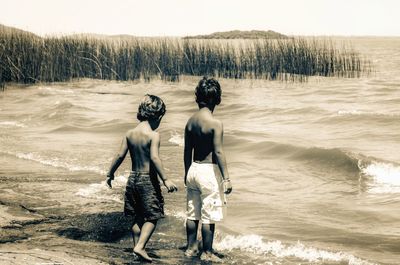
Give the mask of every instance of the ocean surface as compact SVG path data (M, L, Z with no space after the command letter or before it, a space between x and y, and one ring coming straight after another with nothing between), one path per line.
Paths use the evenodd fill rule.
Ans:
M217 225L215 248L222 256L225 264L349 264L353 265L386 264L400 264L400 38L344 38L336 40L348 42L372 63L374 72L356 79L312 77L306 82L219 79L223 89L222 104L215 109L215 116L224 122L224 144L234 192L228 196L228 215L225 221ZM34 264L47 261L74 264L73 260L86 259L94 263L117 264L138 264L131 252L129 221L122 216L124 187L130 170L127 158L117 172L114 189L108 190L104 184L105 174L125 132L137 124L136 113L139 101L147 92L163 98L167 106L167 112L158 130L162 138L160 153L168 176L178 184L179 192L170 195L163 187L167 216L159 224L148 246L148 251L157 264L200 264L200 260L184 258L182 249L185 244L185 190L183 184L183 129L187 120L197 109L194 99L194 89L200 77L183 77L180 82L126 82L87 80L26 86L9 84L0 97L0 264L13 264L19 254L29 255Z

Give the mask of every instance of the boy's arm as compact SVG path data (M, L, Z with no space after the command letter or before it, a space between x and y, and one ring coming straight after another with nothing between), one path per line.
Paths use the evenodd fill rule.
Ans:
M185 171L184 180L185 186L186 184L187 174L191 165L192 161L192 153L193 147L192 143L190 139L189 132L187 126L185 127L184 146L184 165Z
M222 122L218 122L214 129L213 142L215 156L217 161L216 161L221 172L222 177L223 179L224 187L224 191L227 195L228 194L232 191L232 187L230 181L229 174L227 169L227 165L225 155L223 149L223 127Z
M168 192L172 192L177 190L177 188L173 182L167 179L164 173L164 171L161 159L160 160L159 156L160 138L159 133L155 132L154 135L151 140L150 149L150 158L159 176L168 190Z
M108 177L107 184L112 189L111 182L114 178L114 174L123 161L128 151L127 139L125 135L121 143L119 152L117 153L113 159L109 170L107 174L107 179Z

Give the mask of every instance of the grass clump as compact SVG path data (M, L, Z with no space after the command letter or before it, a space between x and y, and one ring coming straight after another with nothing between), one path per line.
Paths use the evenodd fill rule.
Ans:
M339 50L330 40L310 40L302 38L294 38L273 40L265 39L240 41L236 40L196 40L173 38L93 37L84 35L57 37L40 37L28 32L0 27L0 88L4 87L4 83L9 82L27 83L65 81L77 78L89 78L113 80L129 80L159 78L166 80L177 81L181 75L194 75L199 76L206 75L229 78L254 78L276 80L303 80L310 76L317 76L358 77L364 72L371 71L367 60L362 60L360 55L352 50L343 48Z

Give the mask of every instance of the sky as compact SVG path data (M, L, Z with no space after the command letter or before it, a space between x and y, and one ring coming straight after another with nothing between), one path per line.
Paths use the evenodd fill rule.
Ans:
M238 30L272 30L288 35L303 35L312 36L323 35L330 36L334 35L349 36L400 36L400 0L111 0L0 0L0 24L11 26L26 30L42 35L61 35L77 33L92 33L112 35L121 34L127 34L139 36L183 36L205 34L221 31Z

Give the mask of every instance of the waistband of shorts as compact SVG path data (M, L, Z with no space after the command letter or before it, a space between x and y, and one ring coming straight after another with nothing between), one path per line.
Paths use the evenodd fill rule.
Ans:
M198 167L217 167L217 164L213 163L208 163L210 162L205 163L201 163L199 162L193 161L191 165L191 166Z
M137 177L146 176L146 177L150 176L150 173L148 172L135 171L131 171L129 177Z
M199 161L194 160L193 163L200 164L217 164L213 162L207 162L209 161L205 162Z

